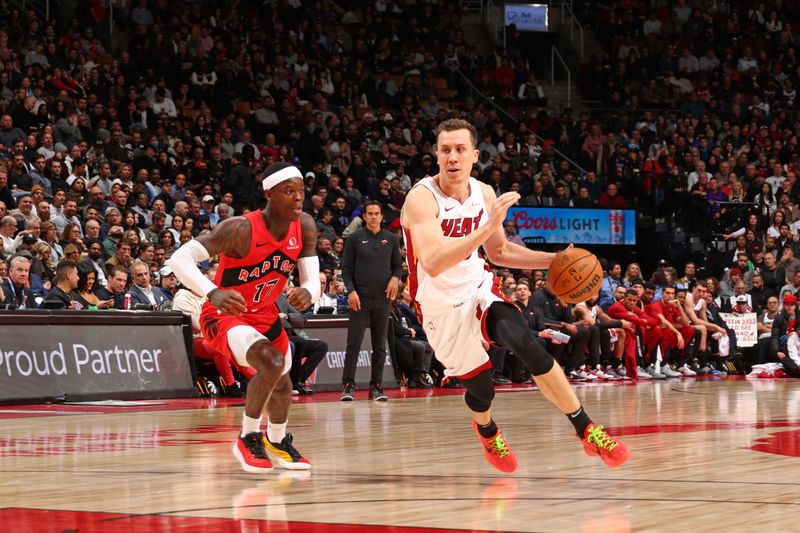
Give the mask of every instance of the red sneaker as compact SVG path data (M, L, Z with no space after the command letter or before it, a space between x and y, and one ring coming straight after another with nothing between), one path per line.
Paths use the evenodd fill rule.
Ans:
M582 440L585 452L588 456L600 456L603 461L610 467L616 467L622 465L629 459L631 454L625 445L621 442L616 440L603 430L603 426L592 423L586 428L584 437Z
M262 434L259 432L248 433L245 437L239 436L236 443L233 448L233 454L238 460L245 471L253 473L264 473L272 470L273 466L266 453L262 440Z
M500 471L509 473L514 471L517 466L517 461L513 452L499 429L493 437L487 438L483 437L478 430L478 426L474 419L472 421L473 428L481 440L483 446L485 458L489 463Z

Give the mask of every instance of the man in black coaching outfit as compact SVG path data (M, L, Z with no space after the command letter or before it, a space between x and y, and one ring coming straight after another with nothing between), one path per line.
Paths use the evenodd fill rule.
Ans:
M342 401L353 401L357 360L366 327L370 327L372 346L371 375L369 398L380 401L389 400L382 389L382 378L386 352L386 344L390 304L396 297L402 271L399 244L394 234L381 229L382 209L380 203L371 201L364 204L364 215L365 227L351 235L346 241L342 261L342 275L348 295L350 314L343 378Z

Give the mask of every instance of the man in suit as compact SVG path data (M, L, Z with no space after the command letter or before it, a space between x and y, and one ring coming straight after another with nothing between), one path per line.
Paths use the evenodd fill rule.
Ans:
M8 279L1 285L5 303L15 305L18 309L29 308L34 308L38 307L33 295L28 285L31 263L30 259L19 255L12 258L9 265Z
M157 308L166 302L171 302L159 287L152 287L149 266L142 262L135 262L131 268L131 272L133 283L128 292L131 296L131 307L134 308L138 304L142 304L153 308Z
M118 309L124 309L124 300L125 290L129 276L128 269L123 266L118 265L113 267L109 273L106 287L100 288L97 293L98 298L105 300L113 299L114 303L113 308Z

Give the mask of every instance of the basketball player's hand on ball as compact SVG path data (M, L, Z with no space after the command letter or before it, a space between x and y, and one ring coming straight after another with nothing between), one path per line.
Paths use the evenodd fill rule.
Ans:
M229 316L239 316L247 311L246 302L242 295L238 291L230 290L216 289L209 294L208 298L211 304L220 312Z
M303 311L311 305L311 295L307 289L300 287L289 288L287 292L287 298L289 303L294 307L300 311Z
M506 218L506 214L509 207L513 206L520 199L520 195L516 192L510 191L499 196L495 201L489 213L489 224L493 226L502 226Z

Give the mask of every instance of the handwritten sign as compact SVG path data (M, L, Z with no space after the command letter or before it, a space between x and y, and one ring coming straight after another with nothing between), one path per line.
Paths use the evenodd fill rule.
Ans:
M738 347L750 347L756 345L758 340L757 327L757 315L753 313L737 314L725 313L719 313L727 325L735 332Z

